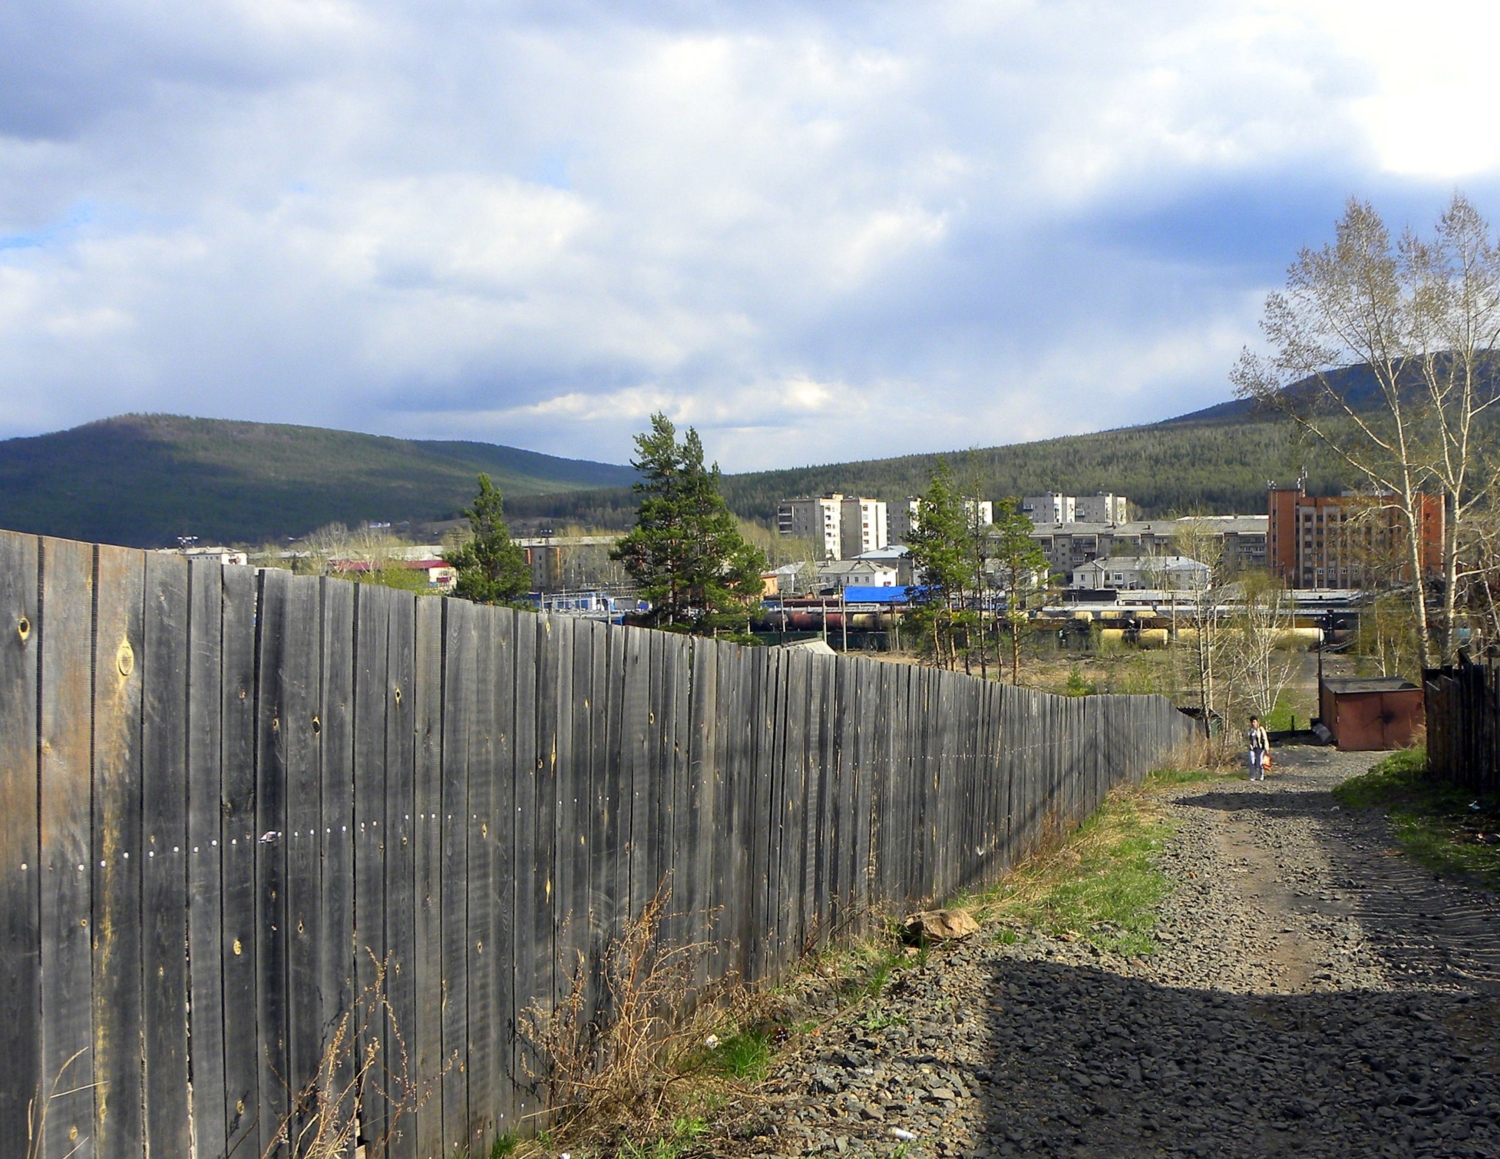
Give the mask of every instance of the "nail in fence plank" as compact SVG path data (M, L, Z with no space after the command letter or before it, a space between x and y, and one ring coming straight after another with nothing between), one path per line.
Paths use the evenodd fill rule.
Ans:
M260 1058L257 1033L256 912L256 717L257 689L255 675L259 580L253 569L226 568L223 575L222 654L221 770L223 801L223 1005L225 1025L225 1113L228 1153L260 1156L259 1099Z
M39 648L38 561L36 537L0 532L0 735L8 739L0 749L0 896L0 1070L0 1138L19 1140L27 1138L28 1107L42 1089L39 1047L41 991L40 961L37 757L37 660Z
M412 1037L416 1022L414 978L416 951L416 918L414 816L414 775L416 740L414 705L415 594L393 590L386 598L388 619L385 734L386 792L382 847L384 855L388 1015L383 1049L387 1071L388 1101L400 1104L389 1121L389 1159L414 1159L416 1152L415 1121L404 1116L410 1097L405 1087L413 1077Z
M91 853L90 755L92 683L90 669L94 551L90 545L43 538L41 544L39 765L41 969L42 973L41 1082L48 1095L41 1153L45 1156L92 1155L93 1123L92 993L90 959L91 877L87 863Z
M142 620L145 559L141 552L115 547L99 547L95 588L93 828L93 934L95 1111L94 1144L97 1155L144 1155L145 1127L143 1122L141 869L144 858L142 837L141 740L142 680L145 671Z
M437 1077L443 1069L442 1028L442 934L443 930L441 833L443 608L445 600L429 598L417 600L415 611L414 700L416 738L414 792L417 823L415 828L416 922L415 996L416 1024L410 1034L415 1076L425 1100L417 1111L414 1130L418 1155L423 1159L441 1159L444 1151L442 1128L442 1084Z
M186 717L187 706L188 562L176 554L151 553L146 556L142 665L142 792L145 859L142 865L143 971L143 1035L147 1141L152 1154L190 1155L192 1149L189 1110L187 932L187 756Z
M192 1106L194 1157L213 1159L226 1151L223 1007L221 828L221 756L223 565L201 559L190 564L188 657L187 755L188 946L190 973L189 1051L192 1062ZM100 548L101 576L105 559Z
M354 945L355 861L354 759L355 617L356 585L340 578L325 577L320 580L321 631L319 637L322 676L318 709L321 747L320 838L323 907L317 930L317 1022L325 1041L336 1032L342 1019L354 1016L355 949ZM334 1089L347 1090L354 1078L355 1059L350 1051L337 1058L332 1075Z

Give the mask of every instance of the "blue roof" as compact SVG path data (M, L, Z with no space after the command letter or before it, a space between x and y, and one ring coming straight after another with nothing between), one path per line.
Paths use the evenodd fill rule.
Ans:
M845 603L881 603L890 604L907 602L908 587L904 586L849 586L844 591Z

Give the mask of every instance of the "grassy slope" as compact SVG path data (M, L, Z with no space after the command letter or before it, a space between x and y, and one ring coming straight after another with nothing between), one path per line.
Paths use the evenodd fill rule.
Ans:
M75 538L149 547L171 542L176 535L192 534L205 541L253 542L302 533L330 522L429 520L451 517L473 495L476 473L486 470L508 496L625 482L633 475L629 468L557 458L483 443L411 441L306 427L155 416L124 416L53 434L0 442L0 527Z

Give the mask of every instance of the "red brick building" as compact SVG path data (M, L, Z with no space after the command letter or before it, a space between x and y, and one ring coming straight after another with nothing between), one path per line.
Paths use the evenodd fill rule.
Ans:
M1406 520L1400 511L1369 495L1307 496L1303 479L1293 488L1268 488L1267 567L1293 588L1306 589L1367 587L1409 581ZM1441 575L1444 511L1440 496L1423 495L1421 503L1420 533L1423 572L1428 575Z

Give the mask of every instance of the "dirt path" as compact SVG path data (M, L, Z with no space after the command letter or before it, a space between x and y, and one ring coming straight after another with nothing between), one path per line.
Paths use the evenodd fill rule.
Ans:
M773 1133L748 1144L750 1154L891 1154L905 1142L907 1155L982 1156L1500 1156L1500 897L1428 874L1397 854L1381 815L1340 810L1331 787L1372 763L1361 756L1307 749L1285 751L1271 780L1182 786L1168 796L1180 826L1163 863L1176 888L1160 910L1160 953L1133 961L1102 954L1089 944L1044 938L1004 946L988 933L933 955L925 967L908 971L879 1004L838 1019L772 1079L786 1097Z

